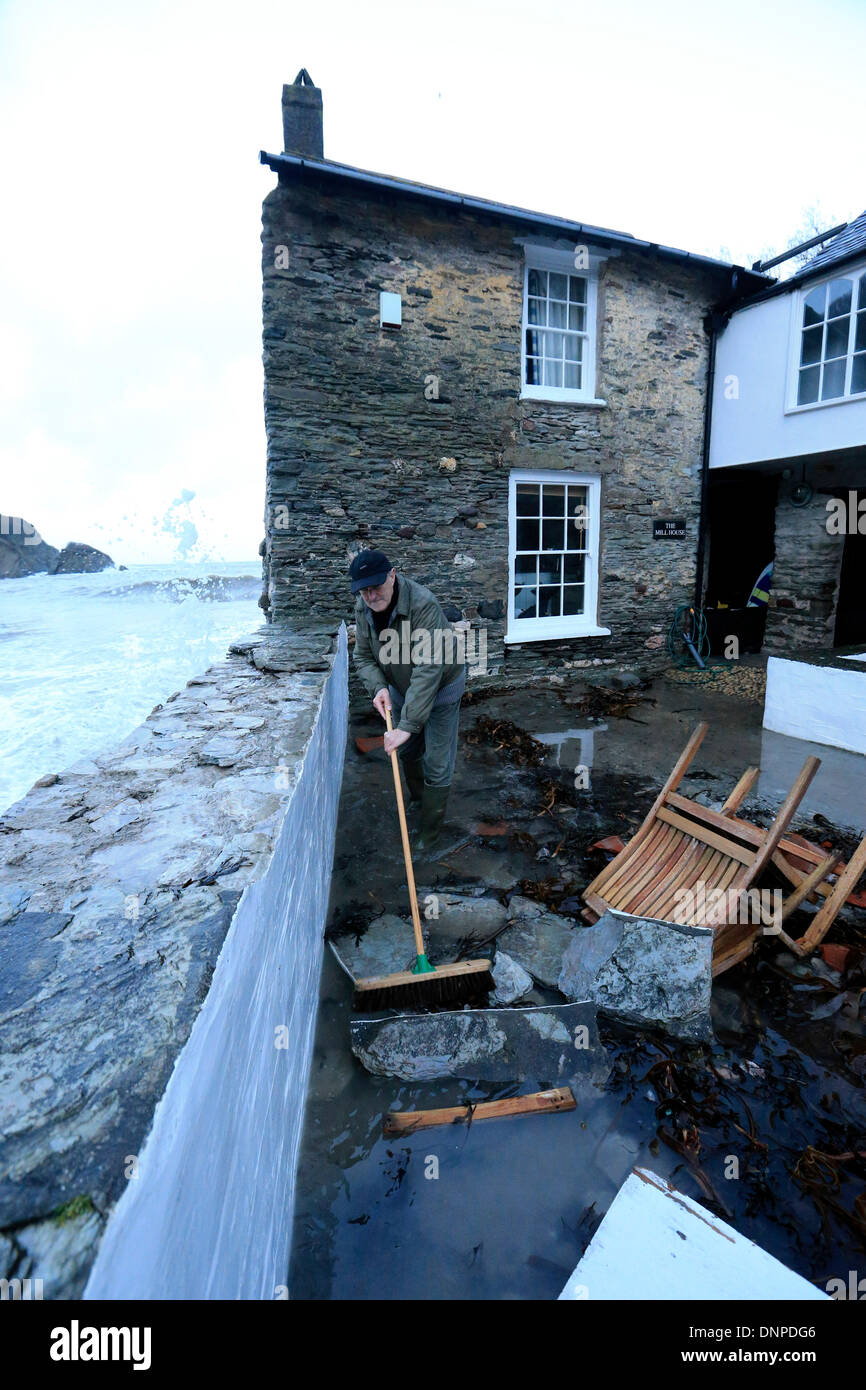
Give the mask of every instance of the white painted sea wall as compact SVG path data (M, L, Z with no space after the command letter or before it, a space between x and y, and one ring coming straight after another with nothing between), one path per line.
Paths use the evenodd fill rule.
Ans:
M866 755L866 670L853 664L851 670L833 666L770 656L767 667L767 678L763 724L769 730L821 744L825 744Z
M314 728L267 872L243 891L216 965L210 990L170 1077L139 1160L138 1177L130 1181L109 1222L83 1297L94 1299L272 1299L286 1296L295 1182L318 1003L318 990L347 724L347 644L343 628Z

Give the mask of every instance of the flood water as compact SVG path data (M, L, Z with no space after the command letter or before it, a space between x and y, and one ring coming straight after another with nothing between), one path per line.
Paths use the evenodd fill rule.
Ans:
M713 990L714 1043L694 1046L599 1021L611 1069L605 1085L577 1084L575 1111L439 1127L396 1139L382 1137L383 1116L391 1109L431 1108L544 1089L551 1079L541 1076L497 1086L455 1081L411 1083L370 1076L350 1052L351 984L326 947L317 1033L298 1183L290 1285L292 1299L555 1299L633 1165L652 1168L818 1286L866 1267L866 1106L863 1093L866 1029L850 979L844 1013L839 1007L838 976L794 964L775 942L763 941L751 959L720 977ZM758 707L735 699L658 683L649 693L658 703L636 706L627 717L588 719L570 706L565 692L533 690L463 706L459 757L448 817L455 847L437 865L418 868L418 886L507 897L531 881L563 912L578 912L580 891L606 860L588 847L601 836L632 834L699 718L711 719L711 730L681 790L718 805L748 763L771 764L758 789L771 800L784 796L787 761L799 763L811 747L787 740L766 758ZM328 930L357 929L383 910L409 917L391 775L382 753L359 755L353 737L378 732L375 717L350 724ZM478 717L510 719L545 742L545 762L538 768L517 766L491 744L466 742ZM820 771L794 825L816 839L815 814L834 800L833 766ZM830 938L866 942L866 911L854 913ZM509 834L469 836L477 824L504 822ZM840 773L855 787L863 758ZM572 791L578 767L587 767L589 785ZM528 1001L551 1002L557 997L537 989Z

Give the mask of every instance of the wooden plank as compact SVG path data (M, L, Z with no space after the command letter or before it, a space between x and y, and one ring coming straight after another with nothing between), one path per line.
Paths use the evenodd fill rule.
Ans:
M759 767L750 766L742 775L723 805L721 815L726 816L732 816L749 794L760 772Z
M751 954L756 938L756 934L751 936L744 942L733 947L717 958L714 956L712 967L712 974L714 978L740 962Z
M804 875L799 884L783 903L782 916L783 921L811 894L819 882L825 878L837 868L842 856L836 852L832 853L808 875Z
M657 841L668 832L663 824L655 823L651 828L647 837L639 846L633 839L607 868L612 870L604 879L601 875L589 885L590 891L603 892L608 901L615 887L634 872L636 864L642 862L650 854Z
M742 865L751 865L755 857L755 851L747 848L711 830L705 825L691 821L676 812L663 807L658 813L659 819L684 831L704 843L717 849L730 858L737 859Z
M644 840L639 843L633 838L619 854L606 867L590 887L607 889L620 880L624 873L629 872L636 862L640 862L650 851L660 836L666 833L664 827L655 822Z
M570 1087L563 1087L490 1102L482 1102L472 1106L460 1106L405 1112L388 1112L383 1123L384 1136L404 1135L433 1127L458 1123L469 1119L473 1121L527 1114L543 1114L574 1110L577 1104Z
M777 851L773 856L772 863L794 886L798 886L806 875L803 871L793 866L781 851ZM829 896L834 886L822 881L817 884L812 896L812 901L816 901L818 895ZM840 867L844 869L844 864Z
M582 895L583 899L591 911L590 915L585 912L581 915L587 917L592 916L592 923L597 920L608 910L608 903L600 896L587 889Z
M665 809L684 812L694 819L724 835L727 839L736 842L742 841L755 846L759 845L762 838L767 832L746 822L724 815L676 793L672 793L668 798Z
M654 843L652 850L639 859L631 874L626 875L619 886L621 890L618 897L624 901L632 901L646 885L664 876L664 866L669 860L676 843L681 838L678 832L668 827L662 827L663 832Z
M708 852L705 846L693 838L689 838L687 851L666 882L657 884L652 893L642 901L643 914L649 916L660 916L658 906L680 887L686 880L696 863Z
M355 981L355 989L356 993L379 989L386 985L395 985L417 984L426 979L433 980L437 977L453 978L491 970L491 961L486 959L465 961L450 965L438 967L430 976L417 974L410 970L382 976L360 978Z
M838 879L835 888L830 896L819 909L808 930L798 941L801 950L809 954L823 939L838 914L848 895L856 886L861 876L866 870L866 838L864 838Z
M639 828L629 842L624 853L642 842L647 836L654 824L657 810L663 805L668 794L676 789L692 761L709 728L709 724L705 721L698 724L692 733L683 751ZM595 880L589 887L593 889L598 886Z
M680 783L709 729L708 723L702 720L693 731L683 751L640 826L622 852L602 869L582 896L589 903L588 893L600 894L604 889L604 895L607 899L607 890L614 881L619 882L624 872L628 872L628 867L635 852L657 827L656 812L664 803L665 799Z
M734 835L737 839L758 847L765 838L767 831L748 822L731 816L723 817L723 815L675 793L668 798L670 806L687 811L692 816L710 826ZM802 845L783 835L772 861L790 878L785 866L798 874L802 872L787 863L782 854L794 854L814 864L823 862L826 852L807 843ZM791 882L800 882L798 878Z
M677 886L668 885L664 896L654 909L654 915L666 919L673 920L673 914L678 902L680 892L693 888L695 884L705 878L707 874L712 873L720 861L720 852L706 845L697 860L693 861L688 872Z
M694 839L672 829L673 845L666 858L659 867L659 872L635 892L630 910L639 915L644 904L655 895L662 884L669 882L679 866L696 844Z
M749 867L737 878L736 887L747 887L758 878L772 858L784 833L800 804L821 763L820 759L810 755L805 761L801 770Z

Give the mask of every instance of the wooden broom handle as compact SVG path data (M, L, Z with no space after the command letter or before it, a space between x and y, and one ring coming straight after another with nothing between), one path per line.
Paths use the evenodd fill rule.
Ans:
M419 912L413 867L410 849L409 840L397 754L395 749L390 755L393 773L407 879L415 940L418 955L423 955L425 950ZM390 706L387 706L385 715L387 730L392 732L392 726Z

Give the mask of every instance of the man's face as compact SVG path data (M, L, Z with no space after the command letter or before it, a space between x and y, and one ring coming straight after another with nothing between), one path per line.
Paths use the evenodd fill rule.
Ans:
M378 613L387 609L391 603L396 575L396 570L392 568L386 579L381 585L363 588L359 591L366 605L373 611Z

